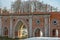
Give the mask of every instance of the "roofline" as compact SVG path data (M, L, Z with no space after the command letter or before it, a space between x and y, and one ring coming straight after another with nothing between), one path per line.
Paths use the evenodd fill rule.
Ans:
M36 15L51 15L49 14L9 14L3 15L5 14L0 14L0 16L25 16Z

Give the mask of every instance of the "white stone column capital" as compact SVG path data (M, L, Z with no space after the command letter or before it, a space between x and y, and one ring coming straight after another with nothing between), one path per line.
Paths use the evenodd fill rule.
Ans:
M14 18L12 17L14 16L10 16L10 19Z
M29 18L32 18L32 16L29 16Z
M44 15L44 18L47 18L48 17L49 19L50 15Z

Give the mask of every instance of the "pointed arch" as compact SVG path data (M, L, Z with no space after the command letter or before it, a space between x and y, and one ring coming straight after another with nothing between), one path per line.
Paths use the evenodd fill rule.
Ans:
M35 37L40 37L40 29L36 29L35 33Z
M53 29L52 32L52 36L54 37L58 37L58 29Z
M19 21L22 21L28 30L28 27L26 23L26 22L21 19L18 19L14 26L15 28Z
M15 37L19 38L26 37L27 39L28 35L28 29L26 25L22 20L18 20L16 25L15 28Z
M38 27L39 28L34 29L34 31L33 36L36 37L42 37L43 35L42 29Z
M6 27L5 26L3 31L5 32L3 32L5 37L6 35L8 38L8 28Z

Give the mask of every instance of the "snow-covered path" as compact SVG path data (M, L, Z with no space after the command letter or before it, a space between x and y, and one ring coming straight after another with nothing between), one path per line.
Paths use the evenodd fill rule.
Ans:
M24 40L60 40L60 38L54 37L34 37L32 38L28 38Z

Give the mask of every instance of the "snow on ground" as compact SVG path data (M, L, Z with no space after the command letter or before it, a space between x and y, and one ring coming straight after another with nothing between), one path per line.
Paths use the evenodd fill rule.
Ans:
M60 40L60 38L54 37L34 37L32 38L28 38L24 40Z

